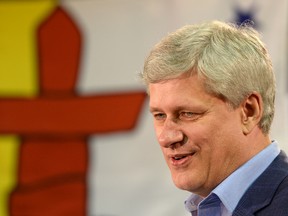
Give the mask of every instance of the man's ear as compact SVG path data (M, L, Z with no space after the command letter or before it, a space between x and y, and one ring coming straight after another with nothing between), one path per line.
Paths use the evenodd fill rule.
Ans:
M242 126L242 130L245 135L249 134L258 124L260 121L263 114L263 103L262 98L260 94L256 92L253 92L242 102L241 107L241 114Z

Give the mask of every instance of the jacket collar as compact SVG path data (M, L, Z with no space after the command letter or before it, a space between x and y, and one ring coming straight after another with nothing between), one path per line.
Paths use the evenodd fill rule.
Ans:
M282 150L279 155L275 159L269 166L248 189L243 196L239 202L234 212L233 211L233 216L247 216L251 215L262 208L270 204L278 187L285 177L288 176L288 159L285 153Z

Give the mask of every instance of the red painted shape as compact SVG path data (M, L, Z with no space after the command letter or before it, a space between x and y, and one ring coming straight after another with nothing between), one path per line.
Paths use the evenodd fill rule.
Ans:
M48 181L54 182L59 181L61 182L61 178L69 178L81 176L84 180L86 174L88 162L88 155L85 143L85 137L73 137L69 136L65 137L46 137L29 136L28 140L25 136L23 139L20 156L21 165L19 169L19 181L27 187L32 187L36 185L47 184ZM69 157L63 152L69 152Z
M132 129L135 126L137 117L142 105L145 95L143 92L136 92L132 93L107 95L87 97L69 97L61 99L57 98L44 98L20 100L21 99L13 100L0 100L0 131L7 133L14 133L26 135L32 134L71 135L80 134L81 136L90 134Z
M19 185L11 196L11 206L10 215L48 215L85 215L86 209L86 177L88 158L86 146L83 137L65 137L61 138L45 137L29 136L29 139L23 138L23 142L21 146L20 159L21 163L19 169Z
M86 215L86 180L82 178L77 178L75 179L69 179L64 182L54 182L38 186L33 187L25 186L20 187L16 191L12 193L13 203L12 208L10 208L10 215L21 216L82 216Z
M37 32L39 55L39 70L41 71L40 78L41 95L50 95L52 94L57 97L62 93L66 94L73 93L77 79L77 75L80 61L81 35L77 27L62 8L58 7L51 15L48 19L43 22Z
M18 185L10 196L10 215L39 215L43 216L60 215L73 215L82 216L86 215L86 180L88 160L87 138L91 134L133 129L145 98L145 92L140 92L83 97L77 96L74 90L76 82L80 59L81 36L77 27L67 13L59 7L40 26L37 33L38 37L39 59L40 92L38 97L29 99L23 98L0 99L0 133L9 133L21 135L22 141L19 158Z

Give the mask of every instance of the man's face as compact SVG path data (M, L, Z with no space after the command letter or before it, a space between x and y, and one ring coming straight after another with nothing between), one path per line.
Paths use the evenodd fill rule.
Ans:
M241 146L241 139L243 139L243 135L241 127L241 121L240 108L232 109L229 105L219 98L207 93L204 89L197 75L188 77L182 76L178 78L158 83L149 84L150 100L150 110L154 117L154 125L157 138L167 163L171 172L172 178L177 187L206 197L214 188L237 168L242 163L241 152L244 146Z

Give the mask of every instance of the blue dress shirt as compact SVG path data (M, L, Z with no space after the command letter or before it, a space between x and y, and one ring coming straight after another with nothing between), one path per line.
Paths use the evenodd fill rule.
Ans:
M243 165L236 170L215 188L205 199L193 193L185 202L185 206L188 211L194 216L231 216L239 201L251 184L257 179L279 154L280 150L276 141L273 141L270 145L256 155Z

